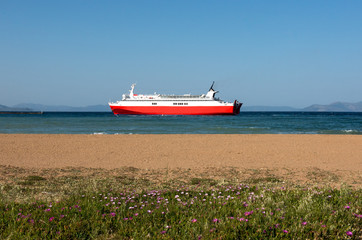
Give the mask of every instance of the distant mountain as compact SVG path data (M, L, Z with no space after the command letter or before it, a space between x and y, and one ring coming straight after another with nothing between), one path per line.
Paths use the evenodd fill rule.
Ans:
M55 106L38 104L22 103L24 104L20 104L13 106L16 108L28 108L32 109L36 111L51 112L109 112L111 111L108 105L96 105L81 107L74 107L62 105L57 105Z
M327 105L323 105L315 104L310 106L303 109L301 110L304 111L308 111L327 112L362 112L362 102L354 103L334 102L336 103L334 103Z
M4 105L0 105L0 111L5 112L24 112L33 111L32 109L24 107L9 107Z
M241 111L257 111L255 112L262 111L276 111L274 112L283 111L301 111L301 109L285 106L242 106L241 109Z
M302 109L285 106L242 106L241 111L279 111L295 111L318 112L362 112L362 102L354 103L337 102L327 105L323 105L315 104L308 107ZM111 111L108 105L96 105L81 107L75 107L60 105L55 106L38 104L23 103L11 107L0 105L0 111L32 111L55 112L109 112Z

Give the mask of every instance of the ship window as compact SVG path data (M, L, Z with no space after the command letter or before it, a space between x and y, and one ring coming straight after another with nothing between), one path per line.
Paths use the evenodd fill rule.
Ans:
M188 103L184 103L184 105L188 105Z
M177 105L177 103L173 103L173 105Z
M152 105L157 105L157 103L152 103Z

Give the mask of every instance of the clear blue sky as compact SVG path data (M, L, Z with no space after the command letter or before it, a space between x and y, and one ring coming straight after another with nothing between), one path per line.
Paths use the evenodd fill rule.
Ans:
M248 106L262 105L304 107L314 103L327 104L337 101L354 102L362 101L362 1L257 1L212 1L126 0L108 1L55 1L1 0L0 5L0 104L11 106L20 103L81 106L100 104L107 104L109 99L116 100L121 98L122 93L128 92L131 83L137 82L137 93L185 93L200 94L206 92L213 80L222 100L238 99Z

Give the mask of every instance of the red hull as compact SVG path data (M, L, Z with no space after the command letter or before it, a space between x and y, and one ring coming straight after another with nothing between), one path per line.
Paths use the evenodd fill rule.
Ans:
M114 114L123 114L146 115L231 115L238 114L240 110L240 106L235 112L235 106L196 106L198 107L188 106L177 107L167 106L142 106L138 107L134 106L110 106Z

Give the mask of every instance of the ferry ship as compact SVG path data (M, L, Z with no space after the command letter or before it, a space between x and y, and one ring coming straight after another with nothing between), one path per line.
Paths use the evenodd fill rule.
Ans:
M215 94L219 92L213 89L214 81L206 94L198 95L185 94L183 95L170 95L154 94L152 95L134 94L135 84L132 85L128 95L124 94L122 96L122 100L114 102L109 102L109 106L115 115L121 114L138 115L235 115L239 114L242 104L236 100L232 103L224 101L218 98L215 98Z

